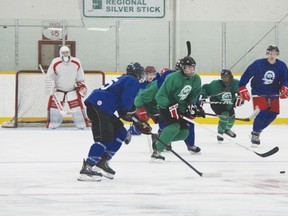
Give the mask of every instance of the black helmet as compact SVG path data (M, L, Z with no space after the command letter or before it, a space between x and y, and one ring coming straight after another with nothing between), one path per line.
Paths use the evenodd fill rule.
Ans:
M232 74L231 70L227 69L223 69L221 72L221 78L223 78L225 76L230 76L231 78Z
M195 61L192 57L188 56L189 57L185 57L180 60L180 64L182 69L183 69L187 66L196 66L196 62Z
M230 85L231 81L232 83L233 77L231 70L227 69L222 69L221 73L221 77L222 83L226 86ZM224 81L223 78L229 78L229 79Z
M180 65L182 69L183 74L184 72L184 76L186 79L190 79L193 75L194 77L195 71L196 63L194 59L192 57L188 56L189 57L185 57L180 60ZM194 67L193 71L192 72L192 73L186 70L186 69L189 65L189 67Z
M175 70L180 70L181 68L181 59L178 59L175 65Z
M129 75L130 75L138 79L139 80L141 80L144 76L144 69L142 65L140 63L136 62L133 62L129 64L126 69L126 74Z
M266 52L266 56L267 55L271 52L275 51L278 56L280 53L279 48L275 45L271 45L267 48Z

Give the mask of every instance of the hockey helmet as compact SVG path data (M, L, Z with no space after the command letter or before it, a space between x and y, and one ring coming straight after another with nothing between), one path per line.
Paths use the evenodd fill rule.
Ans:
M227 69L222 69L221 73L221 77L222 83L226 86L227 86L232 82L233 78L233 76L231 70Z
M175 70L180 70L181 68L181 59L178 59L175 65Z
M142 65L140 63L136 62L133 62L129 64L126 69L126 74L129 75L133 76L134 77L139 80L140 80L144 79L145 75L144 77L144 69Z
M195 73L196 62L195 61L192 57L188 56L189 57L185 57L180 60L180 64L185 77L188 78L192 77Z
M145 73L148 74L156 74L156 70L154 66L147 66L145 69Z
M275 52L277 56L278 55L280 54L279 48L275 45L272 45L268 46L268 47L266 51L266 55L267 55L271 52Z

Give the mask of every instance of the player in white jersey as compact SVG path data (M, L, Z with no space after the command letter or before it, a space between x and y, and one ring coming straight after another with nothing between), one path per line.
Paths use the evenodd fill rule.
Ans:
M46 126L48 128L54 129L58 128L61 124L63 120L63 115L57 107L54 97L52 95L55 93L62 105L67 102L71 112L73 121L77 128L82 129L88 127L88 121L82 99L87 93L87 89L84 80L84 72L79 59L71 56L70 53L70 49L66 46L62 46L59 51L60 57L54 58L51 63L49 67L47 72L48 82L46 82L45 90L47 94L51 95L48 102L48 120Z

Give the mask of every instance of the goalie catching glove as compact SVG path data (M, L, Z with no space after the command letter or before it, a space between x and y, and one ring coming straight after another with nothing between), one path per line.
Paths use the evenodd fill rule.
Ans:
M54 84L51 78L47 77L45 79L45 90L44 88L45 95L52 95L54 92Z

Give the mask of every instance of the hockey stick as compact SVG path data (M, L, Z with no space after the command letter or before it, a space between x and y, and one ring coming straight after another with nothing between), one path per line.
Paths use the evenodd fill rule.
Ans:
M188 166L195 172L200 176L203 177L220 177L223 175L220 173L203 173L199 171L195 168L183 158L177 153L172 149L170 151L183 162ZM139 121L136 117L133 116L131 119L134 123L139 125L143 125L143 124L148 126L148 124L147 122L143 122ZM150 135L154 135L155 139L157 140L165 146L169 146L167 144L160 139L157 135L157 134L150 133Z
M190 41L186 41L187 51L187 56L188 58L191 54L191 45Z
M253 95L251 96L252 98L257 97L279 97L282 95L280 94L273 94L269 95Z
M67 113L64 109L56 93L57 92L53 92L52 96L59 111L62 115L67 115ZM39 66L39 67L42 73L45 75L45 73L40 63Z
M201 100L200 99L201 103L212 104L222 104L226 105L231 104L231 105L234 103L230 102L226 102L216 101L211 101Z
M228 117L224 116L227 118L234 118L235 120L248 122L258 115L260 111L260 110L257 106L256 108L250 116L246 118L240 118L232 117ZM220 115L209 113L205 113L205 115L214 116L216 116L220 118L222 116Z
M170 151L178 158L183 162L195 172L201 177L220 177L223 175L220 172L216 173L203 173L198 170L189 163L182 157L176 152L172 149ZM155 136L156 139L165 146L167 146L167 144L163 142L160 138L157 137L159 136ZM151 134L154 135L156 134Z
M252 152L261 157L267 157L272 155L279 151L279 147L277 146L267 152L263 153L259 153L255 151L254 151L249 148L238 143L233 140L228 138L229 137L225 137L225 139L229 140L231 143L235 144L244 149ZM224 136L223 135L216 132L196 122L184 116L181 116L181 118L191 123L196 124L205 129L211 132L216 134L221 137L224 138Z

